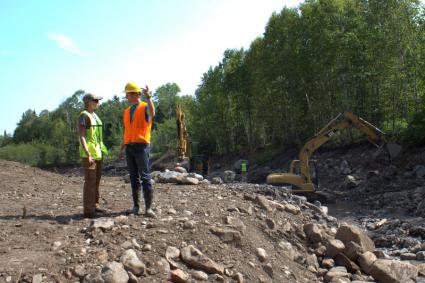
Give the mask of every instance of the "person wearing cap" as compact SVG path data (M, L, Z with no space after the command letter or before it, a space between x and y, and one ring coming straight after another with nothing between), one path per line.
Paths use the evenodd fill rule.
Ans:
M79 128L79 151L84 170L83 204L83 214L85 218L93 218L97 212L105 212L100 208L99 199L99 187L101 176L102 162L104 155L108 153L108 152L103 142L103 127L102 122L94 111L99 107L99 101L103 98L94 94L88 93L83 98L84 105L85 109L80 113L78 122Z
M120 152L120 158L123 158L123 153L125 149L127 165L129 171L132 193L133 205L132 214L139 215L139 203L141 188L143 189L143 195L145 203L145 215L149 217L156 217L152 209L153 197L154 194L150 172L149 158L150 148L150 136L153 117L155 116L155 109L150 95L148 85L143 90L133 82L129 82L125 87L125 94L130 106L124 110L123 120L124 126L124 140ZM146 101L140 100L141 93Z

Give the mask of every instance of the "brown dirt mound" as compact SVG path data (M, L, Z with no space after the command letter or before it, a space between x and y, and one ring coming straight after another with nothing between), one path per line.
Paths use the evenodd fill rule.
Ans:
M60 175L16 163L0 160L0 282L30 282L34 278L43 278L43 282L75 282L89 274L96 275L108 262L119 261L125 250L133 248L147 269L138 278L139 282L165 282L170 276L166 269L159 267L158 262L164 261L167 248L174 247L181 249L192 244L209 258L225 268L224 275L206 271L208 282L240 282L241 274L246 282L320 282L317 275L307 269L306 259L308 251L302 227L304 223L311 221L312 214L301 205L301 214L296 214L278 209L266 210L255 201L255 194L247 187L246 191L232 190L223 185L191 186L180 186L168 184L157 184L155 199L157 218L149 219L142 216L126 216L125 211L131 207L131 190L121 177L103 177L101 184L102 206L108 211L94 221L108 219L114 222L110 229L90 229L92 220L82 219L82 177ZM193 272L198 269L176 257L175 262L191 278L186 282L193 282ZM282 246L282 241L291 245L297 256L291 258ZM257 255L257 248L265 249L266 258Z

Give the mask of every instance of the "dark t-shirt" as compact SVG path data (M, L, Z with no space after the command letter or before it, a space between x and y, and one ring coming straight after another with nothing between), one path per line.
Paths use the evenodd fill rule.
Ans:
M91 123L90 119L86 114L82 113L81 115L80 113L79 120L79 125L85 127L86 129L91 127Z
M136 104L131 106L130 111L130 122L132 122L133 116L136 109L139 104L138 103ZM145 118L146 122L149 122L149 109L147 105L145 108Z

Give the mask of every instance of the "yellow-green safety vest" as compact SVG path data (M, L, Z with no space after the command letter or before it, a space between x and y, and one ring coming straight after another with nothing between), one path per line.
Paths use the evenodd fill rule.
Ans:
M246 173L247 171L247 165L244 161L241 165L241 171L242 173Z
M104 154L105 155L109 153L106 147L103 142L103 125L100 119L95 113L91 113L85 110L80 113L81 116L83 114L89 117L91 126L88 128L86 128L86 135L85 140L86 138L87 147L91 157L96 160L101 160ZM81 158L87 158L86 152L84 150L80 140L79 150Z

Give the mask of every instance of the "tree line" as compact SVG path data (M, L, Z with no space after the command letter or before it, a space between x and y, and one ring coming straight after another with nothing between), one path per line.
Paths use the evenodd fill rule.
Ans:
M211 154L243 153L301 145L340 111L350 110L384 130L395 138L421 142L425 135L425 34L424 7L418 0L307 0L297 8L284 8L270 17L263 35L253 40L248 49L230 49L225 51L221 60L216 66L212 66L203 74L201 83L193 95L181 96L179 86L174 83L166 83L154 91L154 100L158 111L152 134L152 147L154 155L175 149L177 141L176 133L175 108L176 103L182 104L195 152ZM78 91L52 111L43 111L37 114L32 110L25 111L13 135L4 134L0 139L0 158L23 160L15 156L31 150L36 152L30 164L64 164L78 162L77 118L83 106L81 101L84 91ZM122 136L122 111L127 105L125 100L116 96L102 103L98 112L105 125L105 142L112 152L109 158L115 158Z

